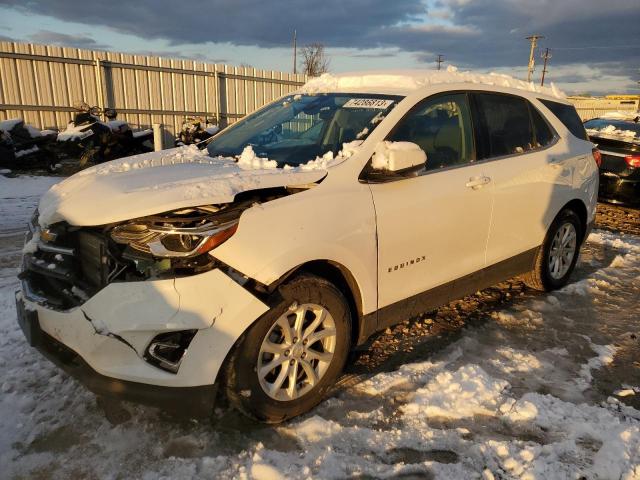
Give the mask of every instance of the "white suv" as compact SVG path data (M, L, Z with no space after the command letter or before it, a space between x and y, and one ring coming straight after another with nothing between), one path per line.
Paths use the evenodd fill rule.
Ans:
M597 151L589 141L573 107L559 96L501 76L474 76L452 72L407 72L361 76L323 77L257 111L213 137L204 151L193 146L121 159L84 170L51 189L40 202L25 249L21 291L16 294L19 321L30 343L100 396L118 397L198 414L211 412L217 394L225 394L233 406L263 421L278 422L310 410L321 399L341 373L351 347L364 343L374 332L512 276L524 274L533 288L548 290L566 285L594 217L598 187Z

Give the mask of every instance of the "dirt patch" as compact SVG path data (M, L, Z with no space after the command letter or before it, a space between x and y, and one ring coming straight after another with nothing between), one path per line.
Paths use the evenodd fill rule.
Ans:
M596 214L596 228L599 228L611 231L636 235L640 236L640 209L628 208L616 205L604 203L598 203Z

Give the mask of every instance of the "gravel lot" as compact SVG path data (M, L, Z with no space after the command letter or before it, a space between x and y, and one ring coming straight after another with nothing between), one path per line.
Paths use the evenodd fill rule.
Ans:
M1 478L448 478L640 479L640 211L599 204L596 230L589 238L572 284L557 292L545 295L528 290L515 278L382 332L355 353L335 394L307 415L277 427L257 425L222 407L212 422L179 420L147 407L125 405L131 418L117 425L107 420L92 395L27 346L16 324L13 297L25 221L43 190L55 180L26 177L17 194L6 195L0 183L0 448Z

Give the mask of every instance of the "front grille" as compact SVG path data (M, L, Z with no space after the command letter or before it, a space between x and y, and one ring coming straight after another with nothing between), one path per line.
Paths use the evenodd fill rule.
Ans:
M67 309L81 304L107 285L118 266L108 253L107 239L99 232L71 227L62 222L51 227L48 236L41 233L37 224L37 217L33 218L30 227L30 232L27 237L27 243L33 242L33 236L41 237L36 248L28 248L23 258L23 270L20 277L41 304L43 297L49 306L59 309ZM47 242L43 241L44 236L51 239Z
M108 263L107 248L107 244L104 236L90 232L80 231L76 233L77 237L78 253L77 257L80 271L83 278L95 288L100 288L106 285L108 280L108 270L106 267Z

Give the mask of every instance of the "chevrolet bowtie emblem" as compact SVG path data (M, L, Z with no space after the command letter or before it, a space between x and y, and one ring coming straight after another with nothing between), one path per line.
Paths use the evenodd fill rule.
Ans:
M57 236L57 234L53 232L49 229L42 229L40 235L41 240L42 240L46 242L52 242L56 240Z

